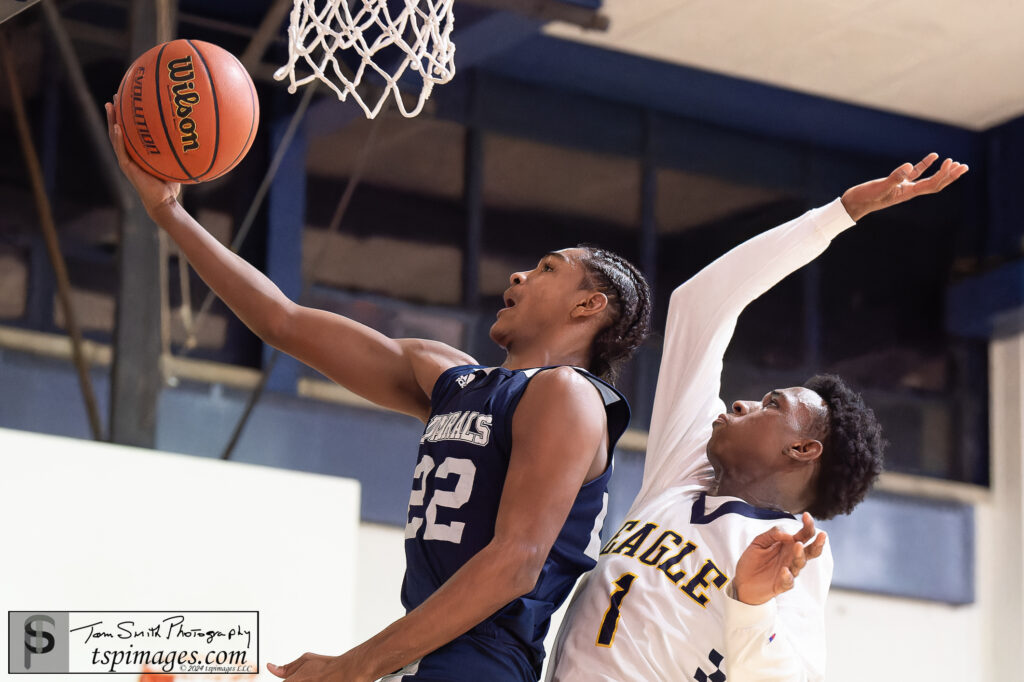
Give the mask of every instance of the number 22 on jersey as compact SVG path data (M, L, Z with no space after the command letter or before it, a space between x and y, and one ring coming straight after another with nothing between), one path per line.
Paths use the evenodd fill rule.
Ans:
M457 509L463 506L470 498L477 468L472 460L448 457L435 469L434 458L425 454L414 469L414 487L411 493L409 504L410 515L405 530L405 539L414 538L421 527L425 525L423 540L438 540L460 544L465 524L459 520L446 524L437 522L437 508ZM428 478L439 479L447 479L451 474L459 477L452 491L434 490L423 516L411 516L413 508L424 506ZM419 480L419 489L415 486Z

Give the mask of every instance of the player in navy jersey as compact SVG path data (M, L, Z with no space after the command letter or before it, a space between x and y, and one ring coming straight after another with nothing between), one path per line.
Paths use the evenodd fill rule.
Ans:
M115 102L106 106L109 136L123 172L136 188L150 217L173 238L199 275L253 332L376 405L420 418L426 424L413 477L406 533L407 573L402 596L408 614L362 645L340 656L305 655L285 666L269 666L272 673L290 680L371 681L405 667L395 678L406 680L537 680L549 616L565 598L577 577L595 564L613 446L627 425L628 409L622 396L605 382L646 336L650 313L649 291L640 273L623 258L596 248L580 247L547 253L532 270L514 273L490 337L508 352L502 368L483 368L466 354L443 343L419 339L391 339L348 318L292 303L271 281L208 234L176 201L178 187L145 174L125 153L122 132L114 122Z
M415 470L406 533L407 568L402 593L403 606L410 610L427 600L456 572L492 541L502 499L498 492L503 488L513 448L514 414L527 386L540 370L511 370L470 365L450 368L437 380L431 400L432 411L421 441L419 461ZM532 591L503 606L496 614L450 644L390 679L537 679L544 653L542 644L551 615L566 598L579 576L596 565L611 468L607 467L581 487ZM614 388L582 370L574 370L596 387L606 407L609 449L625 429L629 415L625 401ZM458 677L451 674L453 664L463 668Z

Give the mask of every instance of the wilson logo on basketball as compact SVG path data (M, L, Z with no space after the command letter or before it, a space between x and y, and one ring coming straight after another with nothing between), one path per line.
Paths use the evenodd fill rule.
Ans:
M145 109L142 104L143 82L145 75L145 67L139 66L133 75L131 89L132 113L138 136L148 154L161 154L148 127L145 115Z
M174 94L174 103L178 119L178 129L181 134L180 138L182 151L187 151L200 148L195 122L191 117L193 108L200 100L200 96L194 89L194 81L195 75L192 63L192 56L190 56L169 61L167 65L170 80L177 83L170 88Z
M195 183L214 179L228 172L244 158L257 134L259 121L259 97L249 75L235 56L214 44L198 40L179 39L154 46L135 59L121 80L117 95L116 120L122 125L127 154L147 172L168 182Z

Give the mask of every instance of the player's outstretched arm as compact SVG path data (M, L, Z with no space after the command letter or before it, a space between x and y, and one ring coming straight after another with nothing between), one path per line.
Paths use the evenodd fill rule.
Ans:
M726 409L719 398L723 357L740 314L746 306L787 276L815 258L828 246L831 237L854 224L837 199L827 206L812 211L742 243L714 261L673 291L670 298L662 355L651 420L641 496L654 494L664 486L710 476L710 467L704 454L713 419Z
M285 296L271 280L219 242L191 217L177 201L178 184L165 182L143 171L125 152L122 129L115 124L114 105L106 104L108 134L122 170L133 185L152 219L173 238L198 274L249 328L266 342L295 357L366 399L388 408L425 419L429 413L429 396L438 375L448 367L473 361L468 356L444 344L420 340L393 340L370 328L338 315L297 305Z
M269 666L271 672L292 682L312 682L316 680L344 680L348 682L369 682L414 661L459 636L535 586L546 559L592 466L599 457L606 457L606 426L603 402L591 384L572 369L565 367L539 373L531 382L513 417L513 448L496 521L494 539L465 564L424 603L374 637L339 657L306 654L286 666Z
M744 308L787 276L813 260L825 250L833 238L868 214L923 195L940 192L968 172L967 166L947 158L932 176L923 176L939 157L933 152L916 164L904 163L887 176L851 187L838 200L750 239L714 261L674 291L671 296L645 464L643 495L661 486L702 472L706 462L686 458L703 458L703 445L710 434L710 423L722 408L719 398L722 357L730 341L737 320Z

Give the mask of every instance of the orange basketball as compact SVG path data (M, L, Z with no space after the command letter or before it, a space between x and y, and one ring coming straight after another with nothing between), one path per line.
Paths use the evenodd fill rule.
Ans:
M255 87L244 67L231 53L213 44L198 40L178 39L155 46L140 56L130 67L121 82L116 117L123 131L126 149L134 161L151 174L165 180L186 183L195 183L213 179L225 173L239 163L251 146L258 126L259 108Z

